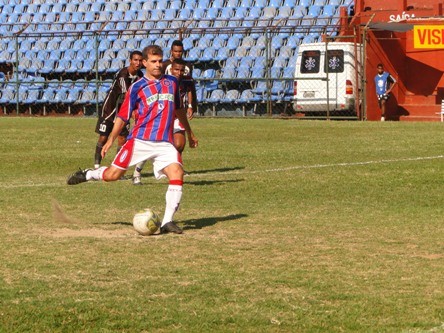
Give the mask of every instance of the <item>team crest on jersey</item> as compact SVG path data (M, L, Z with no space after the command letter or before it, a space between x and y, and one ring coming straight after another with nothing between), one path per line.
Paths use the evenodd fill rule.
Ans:
M171 83L169 80L164 80L163 82L164 86L168 87L169 85L170 87Z

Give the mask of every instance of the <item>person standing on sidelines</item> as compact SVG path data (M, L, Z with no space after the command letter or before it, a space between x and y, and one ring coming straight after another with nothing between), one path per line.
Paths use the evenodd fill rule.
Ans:
M374 79L376 88L376 93L378 100L378 104L381 110L381 121L385 121L386 117L386 103L390 96L390 93L397 82L395 78L389 73L384 71L383 63L379 63L377 66L377 70L378 72Z
M138 51L134 51L130 53L129 66L121 69L116 73L111 87L106 97L100 114L97 122L95 131L99 136L96 146L94 168L99 168L102 160L101 151L109 136L113 128L115 119L118 112L119 108L130 85L143 76L143 72L141 71L142 63L142 52ZM119 134L117 151L119 151L123 144L124 144L129 133L129 122Z
M198 141L192 131L188 122L185 110L180 108L179 84L175 77L162 74L162 65L163 53L161 48L154 44L143 49L143 64L146 69L146 74L138 81L132 85L126 95L115 122L114 127L101 151L102 158L107 153L125 125L134 117L135 123L126 142L114 159L110 167L103 167L93 170L89 169L79 170L70 175L67 180L67 185L75 185L92 180L115 181L121 178L129 167L147 159L153 162L154 176L158 179L167 176L169 184L166 194L166 206L160 230L161 233L175 233L180 234L184 231L173 222L174 213L178 210L182 198L183 176L183 170L181 156L173 145L173 124L177 114L184 127L188 137L190 148L198 147Z

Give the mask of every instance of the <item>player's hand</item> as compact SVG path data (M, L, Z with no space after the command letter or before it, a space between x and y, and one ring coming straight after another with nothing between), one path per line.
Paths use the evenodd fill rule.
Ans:
M188 140L190 148L196 148L198 145L198 139L195 137L193 133L192 132L190 136L189 134Z
M192 108L188 108L187 111L187 116L188 120L194 119L193 118L193 110Z
M113 143L113 141L107 140L107 141L103 147L102 148L101 152L102 160L106 155L106 154L112 145Z

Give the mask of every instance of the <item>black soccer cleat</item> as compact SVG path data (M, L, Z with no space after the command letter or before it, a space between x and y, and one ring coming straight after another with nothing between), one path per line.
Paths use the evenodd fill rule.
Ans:
M87 181L86 176L87 171L89 171L92 169L83 169L85 170L80 169L79 170L69 176L67 180L67 184L70 185L76 185Z
M161 234L170 233L182 234L183 232L183 230L174 223L173 221L167 223L159 229Z

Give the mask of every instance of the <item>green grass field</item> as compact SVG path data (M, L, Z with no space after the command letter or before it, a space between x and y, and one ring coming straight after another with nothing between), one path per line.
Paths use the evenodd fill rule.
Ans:
M0 250L0 332L444 332L444 180L443 123L298 121L271 119L194 119L191 124L200 142L198 150L186 149L184 154L185 168L188 172L181 207L175 218L185 231L183 235L138 236L132 227L132 217L140 208L149 207L163 215L166 181L155 181L148 166L144 174L144 186L134 187L129 179L112 183L93 182L68 187L65 178L79 167L92 167L96 136L94 132L95 118L47 118L1 117L0 202L1 217Z

